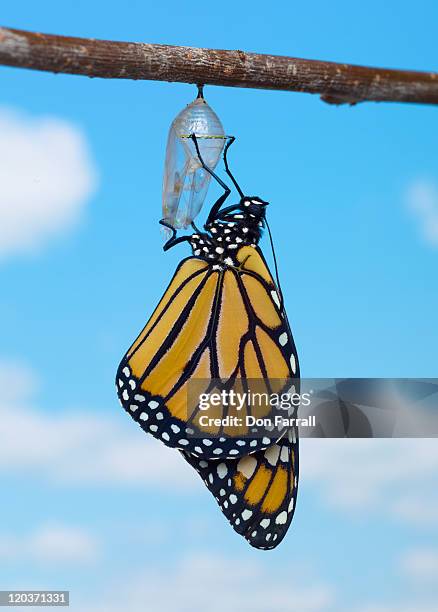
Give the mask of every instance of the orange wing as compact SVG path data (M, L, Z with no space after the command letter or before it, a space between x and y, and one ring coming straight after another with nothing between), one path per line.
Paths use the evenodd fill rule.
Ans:
M120 400L126 411L147 431L168 445L207 459L234 458L266 448L282 436L285 430L260 438L247 426L218 426L201 423L198 393L209 393L232 388L246 390L249 380L258 380L269 391L279 393L289 386L290 379L299 377L297 354L291 332L272 277L259 249L245 246L237 254L240 267L222 267L193 256L182 261L158 306L147 324L126 354L119 366L116 383ZM230 409L221 405L208 414L221 419L230 413ZM240 411L243 422L254 410L248 403ZM265 415L272 414L273 407L267 406L258 409Z
M264 451L242 457L238 460L212 461L196 458L183 451L183 456L197 471L215 498L224 514L234 529L246 538L251 545L260 549L271 549L277 546L286 534L294 514L298 485L298 441L295 437L297 433L289 432L289 435Z

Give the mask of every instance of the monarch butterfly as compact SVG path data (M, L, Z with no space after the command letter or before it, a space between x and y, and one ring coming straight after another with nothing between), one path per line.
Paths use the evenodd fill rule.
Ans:
M267 226L265 211L268 203L258 197L245 196L228 167L227 152L234 139L230 137L224 150L224 168L241 196L239 204L222 207L232 190L203 162L195 134L192 136L200 162L224 190L209 212L203 232L192 222L194 234L177 237L174 228L164 219L159 222L173 232L164 246L164 251L186 240L190 243L194 255L181 261L167 289L148 322L123 358L117 371L116 386L122 406L141 427L169 446L180 450L184 457L198 472L232 526L256 548L267 549L276 547L286 533L294 512L298 481L298 442L296 429L279 431L268 436L252 436L248 427L204 425L200 417L199 394L193 401L188 390L192 380L200 380L204 391L228 390L234 385L247 391L249 379L261 380L268 391L283 392L293 378L296 390L299 380L299 364L294 342L285 311L277 274L275 283L258 244L263 228ZM214 411L220 423L229 412L229 406L219 405ZM252 408L245 403L243 410L248 415Z

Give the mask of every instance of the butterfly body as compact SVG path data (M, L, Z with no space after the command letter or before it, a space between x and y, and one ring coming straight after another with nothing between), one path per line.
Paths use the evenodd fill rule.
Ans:
M260 239L264 221L266 202L254 197L243 199L241 203L228 212L219 215L205 225L206 232L192 234L189 241L194 255L213 261L227 265L238 265L236 258L237 250L244 245L256 246Z

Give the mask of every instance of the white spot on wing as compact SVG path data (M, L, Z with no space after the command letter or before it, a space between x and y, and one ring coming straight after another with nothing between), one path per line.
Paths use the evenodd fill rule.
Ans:
M279 342L281 346L285 346L287 344L288 338L287 334L288 333L284 332L279 336Z
M289 455L288 448L287 446L283 446L281 450L280 459L284 462L288 462Z
M287 518L288 516L286 511L283 511L277 516L275 520L276 524L280 524L278 525L285 524L287 520Z
M237 466L237 470L243 474L246 478L250 478L253 474L255 470L257 465L257 461L254 457L250 456L246 456L240 460Z
M227 475L228 471L227 467L225 463L220 463L217 467L217 473L220 479L221 478L222 479Z
M274 290L272 290L271 293L272 298L274 302L275 302L279 309L280 307L280 301L277 292Z
M273 466L276 466L280 452L280 446L276 444L266 450L264 454L265 459Z
M291 368L293 373L295 374L296 372L296 360L294 355L292 352L290 359Z

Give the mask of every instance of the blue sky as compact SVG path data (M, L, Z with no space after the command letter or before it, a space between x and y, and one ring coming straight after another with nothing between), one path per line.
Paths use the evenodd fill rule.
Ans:
M302 449L300 497L294 523L285 542L271 554L254 551L235 535L202 485L177 455L148 439L120 410L112 385L119 358L152 311L186 246L164 254L158 225L165 143L171 119L195 96L194 86L179 84L101 80L0 67L0 338L1 482L7 495L0 511L0 588L71 588L74 610L98 610L98 597L131 597L125 609L170 609L190 608L190 582L202 577L199 596L218 590L227 608L266 610L267 600L274 610L430 611L438 607L431 579L438 570L438 449L434 441L306 441ZM417 105L366 104L355 107L331 107L310 95L207 87L204 93L228 132L238 137L229 154L233 169L244 189L268 200L285 298L305 376L436 377L438 289L435 280L438 261L438 169L436 108ZM248 50L391 67L437 70L436 27L438 12L435 2L297 3L232 3L210 4L79 1L58 3L45 1L2 6L3 26L90 37ZM122 609L108 600L101 610Z

